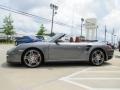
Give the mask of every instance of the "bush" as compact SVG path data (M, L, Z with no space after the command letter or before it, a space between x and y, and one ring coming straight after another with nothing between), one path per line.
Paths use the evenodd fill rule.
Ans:
M2 39L4 40L0 40L0 44L14 44L16 42L12 40L6 40Z

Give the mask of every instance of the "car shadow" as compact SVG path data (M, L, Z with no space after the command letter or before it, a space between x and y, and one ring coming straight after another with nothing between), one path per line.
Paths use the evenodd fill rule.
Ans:
M4 62L6 63L2 63L1 66L3 68L23 68L25 67L21 64L11 64Z
M115 58L120 58L120 56L119 55L115 55Z
M89 62L85 62L81 61L83 62L80 61L78 62L51 62L42 64L40 67L34 68L37 69L48 69L61 68L74 68L87 67L95 67L97 66L92 66ZM21 64L12 64L4 63L0 66L3 68L10 68L14 69L12 68L23 69L31 69L29 68L28 68L25 66ZM98 67L107 66L113 65L111 63L107 62L106 62L102 65Z

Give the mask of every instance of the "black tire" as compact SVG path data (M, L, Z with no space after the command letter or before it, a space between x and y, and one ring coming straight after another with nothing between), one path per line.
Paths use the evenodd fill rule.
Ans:
M91 64L95 66L99 66L103 64L106 58L105 59L105 54L103 50L99 49L96 49L92 51L90 55L90 59L89 57L90 60L89 60Z
M25 51L22 57L22 61L24 65L30 68L34 68L40 66L42 62L43 58L41 52L39 50L35 49L29 49Z

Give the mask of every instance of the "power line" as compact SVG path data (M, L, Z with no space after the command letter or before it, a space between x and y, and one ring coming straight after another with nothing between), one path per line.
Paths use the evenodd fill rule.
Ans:
M15 13L20 14L25 16L32 17L45 20L45 21L49 22L53 21L52 20L42 17L35 15L34 15L30 13L25 12L18 10L10 8L6 6L0 4L0 9L1 9ZM55 21L54 22L54 23L59 25L64 26L71 28L76 28L78 27L74 27L71 25L66 24L61 22Z
M39 16L28 13L14 9L10 8L6 6L0 5L0 9L1 9L13 12L19 14L21 14L27 16L40 18L45 20L49 21L51 20L41 17L39 17Z

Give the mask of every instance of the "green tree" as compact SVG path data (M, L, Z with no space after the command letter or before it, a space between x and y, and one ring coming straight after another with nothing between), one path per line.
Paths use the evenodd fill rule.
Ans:
M43 24L41 24L39 31L38 30L37 35L45 35L45 32L46 30Z
M7 40L9 35L10 36L11 36L15 34L15 30L14 32L13 27L14 29L13 24L13 20L11 19L11 15L7 16L6 16L3 21L4 25L3 26L3 31L7 36Z

